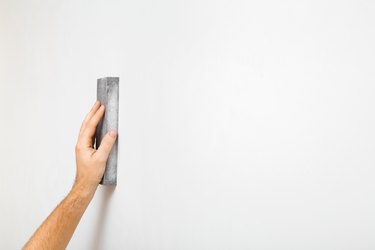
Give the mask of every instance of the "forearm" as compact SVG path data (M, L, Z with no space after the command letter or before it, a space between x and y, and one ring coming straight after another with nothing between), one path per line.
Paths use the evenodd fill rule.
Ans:
M112 130L105 135L102 140L98 149L94 149L94 137L97 126L104 114L105 107L97 101L82 123L76 147L76 161L77 167L75 184L67 196L55 209L37 230L31 238L26 244L23 249L43 249L50 250L48 249L58 250L66 248L82 216L93 197L97 187L102 179L108 157L115 142L117 137L117 132Z
M67 196L54 210L38 229L23 249L65 249L71 238L82 216L90 202L95 192L96 187L90 188L85 187L79 184L75 184L74 186Z

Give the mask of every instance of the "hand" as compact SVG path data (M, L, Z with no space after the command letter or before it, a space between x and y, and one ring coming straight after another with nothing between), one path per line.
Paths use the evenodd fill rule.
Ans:
M92 108L84 120L81 127L76 147L76 166L77 164L75 185L88 191L95 191L103 176L107 160L112 147L116 140L117 135L117 131L109 131L102 139L100 146L97 150L93 148L94 142L94 137L97 125L104 115L105 109L104 105L100 105L100 101L97 101Z
M76 163L77 167L75 184L67 196L56 208L37 230L32 237L22 249L66 249L67 245L73 234L82 216L93 197L96 189L103 176L107 159L117 136L116 131L111 131L104 136L97 151L93 148L95 131L98 124L104 114L105 108L97 101L83 122L80 131L76 147Z

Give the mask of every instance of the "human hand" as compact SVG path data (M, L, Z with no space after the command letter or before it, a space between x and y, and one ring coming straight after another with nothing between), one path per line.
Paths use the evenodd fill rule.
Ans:
M82 124L75 150L76 154L76 176L75 185L87 191L95 191L103 176L107 160L112 147L116 140L117 135L117 131L110 131L104 136L98 149L94 149L94 137L97 125L104 115L105 109L104 105L100 105L98 100L87 115Z

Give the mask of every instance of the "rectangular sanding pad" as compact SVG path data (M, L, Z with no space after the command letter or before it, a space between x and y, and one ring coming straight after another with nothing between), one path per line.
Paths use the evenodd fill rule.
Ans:
M97 98L105 107L105 113L103 118L98 125L96 131L96 149L99 148L102 139L106 133L112 130L118 131L119 98L119 77L105 77L97 80ZM117 185L117 168L118 146L118 139L116 139L106 164L106 168L101 182L100 184L105 185Z

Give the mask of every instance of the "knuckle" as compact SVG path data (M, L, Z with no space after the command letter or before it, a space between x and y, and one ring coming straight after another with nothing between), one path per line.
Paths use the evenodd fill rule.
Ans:
M102 148L104 148L108 147L108 141L106 137L104 137L101 143Z
M82 151L82 146L80 144L76 144L75 149L76 152L78 152Z
M104 154L99 154L97 158L98 162L102 163L102 164L106 163L107 159L108 158L103 155Z
M89 129L92 129L96 127L96 121L95 123L94 119L91 119L87 126Z
M110 144L109 146L108 142L105 142L101 144L101 151L106 154L110 151Z
M93 125L93 121L91 120L88 122L87 123L86 128L91 128Z

